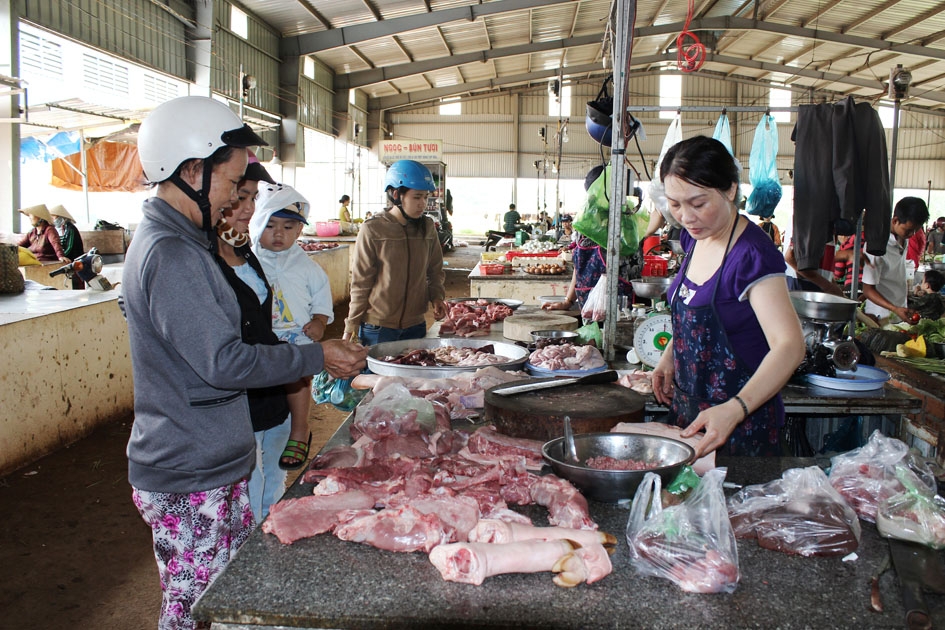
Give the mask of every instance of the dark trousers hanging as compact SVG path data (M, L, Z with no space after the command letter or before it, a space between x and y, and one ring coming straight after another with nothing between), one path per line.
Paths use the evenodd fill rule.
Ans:
M865 209L864 229L869 254L884 255L889 233L892 209L885 134L877 112L867 103L855 103L851 96L835 104L804 105L798 106L798 117L792 138L796 142L794 176L794 252L799 269L817 268L824 251L824 245L834 239L834 224L841 219L855 224L860 212Z

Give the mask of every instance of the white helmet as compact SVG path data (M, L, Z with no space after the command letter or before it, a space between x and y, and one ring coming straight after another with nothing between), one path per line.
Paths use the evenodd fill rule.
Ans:
M186 96L170 100L156 107L140 125L137 144L141 164L148 180L157 183L168 179L185 160L207 158L222 146L243 147L268 145L225 104L209 97L197 96Z

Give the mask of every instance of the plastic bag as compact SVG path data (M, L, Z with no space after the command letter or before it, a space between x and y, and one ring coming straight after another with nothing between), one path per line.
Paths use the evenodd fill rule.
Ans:
M612 167L608 164L601 174L591 185L588 189L583 210L573 222L573 229L587 237L600 246L607 248L610 203L609 199L611 184L610 174ZM637 228L637 222L624 204L621 222L620 256L632 256L639 249L639 240Z
M945 549L945 499L931 491L918 477L914 472L905 466L899 465L896 470L897 478L906 490L902 493L895 495L884 501L879 506L876 517L876 526L882 536L914 542L938 549Z
M901 462L910 467L911 458L907 458L908 447L899 440L885 436L877 429L865 445L832 458L830 472L828 478L831 484L854 509L861 518L870 522L875 522L878 508L881 502L906 490L896 475L896 466ZM933 493L935 488L935 479L928 470L923 471L919 470L916 477Z
M782 190L777 171L778 134L776 121L772 115L764 115L756 128L752 147L749 158L749 180L752 186L752 191L747 201L746 207L748 214L764 217L772 217L776 207L782 196Z
M660 496L660 476L647 472L634 497L626 532L632 563L639 574L668 579L685 591L703 593L734 592L739 578L736 542L727 513L722 485L727 471L723 467L706 472L701 482L682 503L663 509Z
M585 322L601 322L606 319L607 301L607 274L601 274L596 284L590 291L582 308L581 315Z
M361 390L350 387L350 379L335 379L326 371L322 371L313 379L312 388L313 401L317 404L329 403L341 411L352 411L366 395L369 390Z
M760 547L807 557L812 556L848 555L857 549L861 533L860 523L856 513L830 484L825 473L817 465L805 468L788 469L780 478L767 483L745 487L728 500L728 510L735 536L739 538L756 538Z
M661 164L665 155L670 148L682 140L680 116L678 114L671 122L668 128L648 189L648 196L656 210L661 213L669 226L674 227L680 227L668 209L668 202L665 196L665 189L660 178L660 172Z
M728 151L728 152L734 156L734 154L731 142L731 135L729 119L726 113L722 113L718 120L712 137L722 143Z
M422 430L431 435L436 429L436 419L432 403L426 399L414 397L404 385L395 383L386 387L370 400L357 407L352 429L375 440L394 435L404 435Z
M596 348L601 348L603 344L601 328L596 321L592 321L576 330L582 343L587 344L593 344Z

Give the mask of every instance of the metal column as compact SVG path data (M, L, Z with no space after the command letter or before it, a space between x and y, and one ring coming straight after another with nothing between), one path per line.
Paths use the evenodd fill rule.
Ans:
M625 98L628 78L627 73L632 44L632 27L637 6L636 0L618 0L613 35L613 83L614 87L611 166L612 184L610 195L610 206L606 263L608 304L603 332L604 359L611 362L614 358L614 344L616 340L616 326L619 315L618 285L622 211L626 198L626 177L624 123L627 116Z

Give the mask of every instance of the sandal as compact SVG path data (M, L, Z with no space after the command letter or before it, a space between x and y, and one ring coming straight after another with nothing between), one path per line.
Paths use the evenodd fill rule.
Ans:
M287 441L287 444L280 458L279 467L284 470L296 470L304 466L307 460L312 436L310 432L306 443L291 439Z

